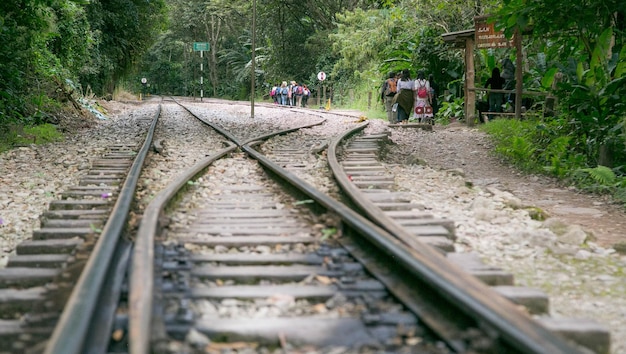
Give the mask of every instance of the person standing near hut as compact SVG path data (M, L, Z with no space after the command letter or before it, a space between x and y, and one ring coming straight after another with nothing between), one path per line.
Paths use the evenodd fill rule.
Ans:
M492 70L492 74L490 78L485 82L485 88L489 88L489 87L493 90L502 90L505 84L505 79L500 76L500 69L495 66ZM503 111L502 107L504 99L504 94L500 92L489 92L488 96L489 110L491 112L501 112ZM493 119L494 115L489 115L489 120Z

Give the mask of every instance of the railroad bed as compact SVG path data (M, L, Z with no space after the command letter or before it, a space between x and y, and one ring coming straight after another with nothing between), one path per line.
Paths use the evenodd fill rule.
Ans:
M188 144L206 146L204 152L183 153L157 135L158 146L144 174L156 170L177 180L166 186L143 185L137 193L139 200L134 213L145 216L131 222L130 239L136 239L128 296L120 285L118 316L109 320L108 345L113 352L148 352L150 348L168 351L234 349L253 352L263 349L274 350L366 350L450 352L473 350L484 353L498 347L529 352L548 348L557 352L576 352L578 348L534 321L501 295L525 307L531 314L546 313L548 302L546 296L533 290L514 287L512 275L481 263L477 256L454 255L454 221L435 218L396 189L392 179L378 161L386 143L384 132L361 136L363 127L352 116L330 123L321 114L314 124L297 110L286 113L297 116L289 127L260 122L260 131L252 128L254 122L246 121L245 137L236 120L212 119L205 106L189 104L184 113L175 103L163 102L165 109L176 113L176 119L194 121L189 112L227 131L240 133L234 145L208 132L189 139ZM600 326L586 322L560 322L553 319L543 324L601 352L608 351L608 333ZM3 336L16 350L45 347L45 339L59 315L48 316L46 331L17 332L24 327L24 319L38 313L34 310L28 315L15 311L14 331ZM315 130L323 124L335 124L339 131L352 131L343 137L322 136ZM81 269L63 260L56 260L63 272L43 266L44 271L69 277L69 269ZM57 335L47 347L50 353L65 346L66 336ZM325 175L329 182L319 191L305 181ZM88 234L98 236L98 225L88 218L74 226L89 225ZM284 132L262 145L257 137L279 129ZM48 277L39 296L55 293ZM51 301L41 297L26 307L31 310ZM187 167L173 163L172 155L186 156ZM327 168L326 153L335 169L335 177ZM88 242L91 236L79 236L73 242ZM563 330L566 323L587 328ZM433 285L429 272L444 283ZM70 258L86 257L71 249ZM463 310L452 315L444 313L455 307ZM113 201L116 192L107 192L107 202ZM496 287L492 292L476 279ZM147 241L141 231L151 227ZM466 286L471 294L456 294ZM18 305L3 301L12 311ZM253 156L258 149L267 157ZM438 270L419 269L434 265ZM152 227L142 224L152 218ZM155 199L162 203L152 210Z

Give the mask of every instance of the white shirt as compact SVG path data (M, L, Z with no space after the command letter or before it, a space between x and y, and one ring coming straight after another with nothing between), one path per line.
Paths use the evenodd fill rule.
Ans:
M406 89L413 90L414 88L414 84L413 80L411 80L409 81L400 79L397 83L397 88L398 90L402 89Z

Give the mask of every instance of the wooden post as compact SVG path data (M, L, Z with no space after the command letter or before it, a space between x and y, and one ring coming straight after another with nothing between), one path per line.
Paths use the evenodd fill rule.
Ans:
M320 103L321 97L321 93L322 87L321 80L318 84L318 88L316 98L316 105L321 109L322 107Z
M521 33L519 29L517 29L514 35L515 36L516 58L516 69L515 73L516 85L515 89L516 93L515 100L515 118L519 120L521 117L522 95L523 87L523 69L522 65L523 61L522 42Z
M473 126L475 118L476 106L475 78L474 53L474 38L468 37L465 42L465 60L466 70L464 99L465 109L466 126Z

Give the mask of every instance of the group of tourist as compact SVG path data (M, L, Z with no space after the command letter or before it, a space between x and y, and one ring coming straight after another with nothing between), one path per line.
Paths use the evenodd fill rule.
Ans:
M299 84L295 81L288 82L283 80L282 84L274 84L270 91L270 95L275 105L284 105L298 107L306 107L311 92L306 84Z
M398 73L390 72L381 89L381 99L385 106L389 123L392 124L400 123L405 124L411 119L421 123L434 124L434 116L437 112L438 105L437 100L438 88L434 82L432 73L427 79L423 70L418 71L416 80L411 79L409 69L405 69Z

